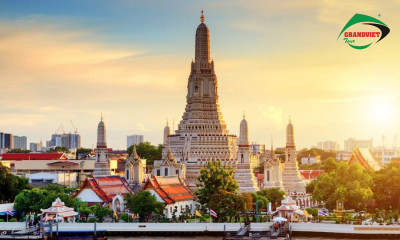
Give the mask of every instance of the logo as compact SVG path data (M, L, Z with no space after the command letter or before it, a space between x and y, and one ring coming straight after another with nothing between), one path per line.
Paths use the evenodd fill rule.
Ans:
M376 44L389 34L390 30L385 23L375 18L366 15L360 14L355 14L347 23L342 30L339 35L337 41L344 32L344 36L343 40L351 47L359 50L368 48L376 39ZM352 31L346 31L350 26ZM365 45L363 44L370 42L370 43ZM376 28L370 28L374 26ZM361 28L364 31L360 31Z

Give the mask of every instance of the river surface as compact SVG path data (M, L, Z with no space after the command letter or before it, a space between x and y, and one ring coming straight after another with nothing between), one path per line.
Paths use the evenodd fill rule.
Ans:
M136 239L147 240L184 240L188 239L193 240L221 240L222 238L223 237L207 236L184 236L170 237L172 236L166 237L145 236L129 237L116 237L110 236L106 239L113 240L128 240L133 239L138 240ZM339 238L316 237L315 237L294 237L293 240L339 240ZM340 238L340 240L364 240L366 239L358 238ZM386 240L384 239L378 239L381 240Z

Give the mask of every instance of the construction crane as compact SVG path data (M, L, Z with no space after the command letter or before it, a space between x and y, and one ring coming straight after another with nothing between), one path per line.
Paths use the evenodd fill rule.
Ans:
M60 130L61 126L61 124L57 130L56 130L55 134L57 135L59 130Z
M63 124L61 124L61 129L62 127L63 134L65 134L65 131L63 127Z
M74 133L77 134L78 132L78 130L74 125L72 121L73 120L70 120L74 130Z

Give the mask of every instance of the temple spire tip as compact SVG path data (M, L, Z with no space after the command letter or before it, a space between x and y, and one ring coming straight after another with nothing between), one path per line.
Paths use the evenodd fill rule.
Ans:
M203 10L201 11L201 15L200 19L203 24L204 20Z

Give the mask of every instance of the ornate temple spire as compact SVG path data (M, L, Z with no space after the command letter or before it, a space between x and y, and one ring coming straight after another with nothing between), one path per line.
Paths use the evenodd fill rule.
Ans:
M245 111L243 111L243 119L245 119L246 118L245 113Z
M106 128L105 124L103 120L103 116L101 113L101 120L98 125L97 134L97 147L105 147L107 146L106 141Z
M131 159L134 160L135 159L139 159L139 157L137 153L136 147L135 143L133 146L133 150L131 155Z
M246 118L245 120L245 115L243 115L243 118L240 124L240 132L239 141L239 145L250 145L249 142L249 137L248 124Z
M292 123L291 122L291 118L289 118L289 124L287 126L287 130L286 135L287 139L286 144L286 148L295 148L294 132Z
M101 121L103 121L103 114L101 112Z
M169 165L174 164L178 163L177 162L173 154L172 153L170 146L169 144L168 147L168 151L166 156L164 160L164 163Z
M195 55L195 62L197 63L200 61L202 68L205 64L209 65L210 53L210 42L209 31L208 27L204 24L204 19L203 10L202 13L200 20L201 18L201 22L196 31Z

